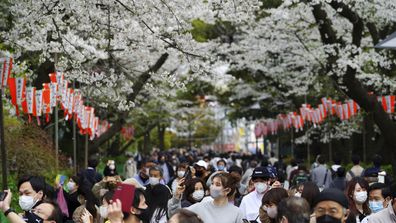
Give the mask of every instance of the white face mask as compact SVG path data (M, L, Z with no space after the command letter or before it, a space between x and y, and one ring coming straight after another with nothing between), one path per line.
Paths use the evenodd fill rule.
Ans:
M66 188L70 191L73 191L75 189L76 185L74 182L69 181L66 186L68 187Z
M160 180L160 178L152 177L150 177L149 180L149 184L153 186L159 184Z
M262 182L259 182L254 184L255 186L256 191L259 193L263 193L268 189L268 185L267 184Z
M33 206L37 203L37 200L36 202L32 196L30 196L23 195L19 197L19 206L20 206L22 210L27 211L31 210Z
M197 190L193 192L192 197L195 201L201 201L204 196L205 193L204 190Z
M363 191L359 192L355 192L354 195L354 199L357 203L362 204L367 200L368 194L367 196L367 191Z
M109 167L112 171L113 170L115 169L115 165L114 164L110 164Z
M271 207L268 207L266 211L267 211L268 216L272 219L275 219L277 215L277 207L275 206Z
M217 187L213 185L211 185L210 188L210 194L213 199L214 199L218 198L222 196L222 187Z
M178 171L177 173L179 178L182 178L184 176L185 172L186 171Z
M99 207L99 213L102 218L107 218L108 216L108 207L103 205Z
M301 197L301 193L299 192L297 192L293 195L296 197Z

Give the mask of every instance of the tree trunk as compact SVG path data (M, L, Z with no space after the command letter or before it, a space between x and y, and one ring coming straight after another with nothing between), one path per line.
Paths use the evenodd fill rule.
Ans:
M164 125L160 124L157 127L158 131L159 147L159 148L161 151L165 150L165 129L166 129Z
M168 53L163 53L153 66L139 76L139 78L135 81L132 93L127 96L129 102L133 102L136 98L147 82L151 76L151 74L157 72L162 66L166 61L169 55ZM125 118L128 117L128 112L121 114L118 119L113 124L110 129L103 134L98 138L96 138L90 146L90 153L96 153L101 145L110 139L121 130L123 125L125 122Z
M373 114L374 122L376 123L385 139L387 145L384 151L392 157L392 162L393 174L396 175L396 153L394 152L396 148L396 126L389 116L384 110L381 104L377 100L376 96L368 93L367 89L362 84L356 77L356 70L349 66L348 65L346 72L339 81L339 77L332 77L336 80L335 83L341 82L347 89L345 93L359 105L363 109L367 112ZM341 38L338 38L330 20L327 16L327 14L321 7L321 3L313 6L312 12L316 20L323 44L339 44L343 45L345 44ZM353 24L352 37L352 42L356 47L360 47L361 39L363 35L363 28L364 24L362 19L354 12L343 3L338 1L332 1L329 3L335 10L342 9L340 15L349 20ZM327 67L329 70L334 65L338 57L333 55L329 55ZM352 55L353 58L356 55Z

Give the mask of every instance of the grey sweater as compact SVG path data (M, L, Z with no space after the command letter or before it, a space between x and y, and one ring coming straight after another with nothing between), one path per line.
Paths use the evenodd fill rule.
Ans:
M213 201L204 201L195 204L187 208L185 208L197 214L201 218L204 223L242 223L242 213L239 208L233 205L228 203L227 205L223 206L217 206L213 204ZM171 216L177 209L181 208L180 204L180 200L175 198L171 198L168 203L168 210Z

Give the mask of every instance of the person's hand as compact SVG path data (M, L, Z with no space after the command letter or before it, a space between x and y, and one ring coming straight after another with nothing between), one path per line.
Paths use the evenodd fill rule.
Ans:
M185 190L185 178L183 178L179 180L175 194L175 197L179 199L181 199L181 197Z
M84 210L81 217L80 217L82 222L85 223L92 223L93 221L93 217L90 212L86 209L84 209Z
M4 193L8 193L7 194L4 200L2 201L0 201L0 208L3 212L7 211L10 207L11 202L12 198L12 195L11 190L4 190Z
M196 171L194 167L190 166L189 166L191 173L192 178L194 178L196 173Z
M111 202L108 206L108 220L112 223L122 223L123 221L122 205L120 200L118 198L115 202Z

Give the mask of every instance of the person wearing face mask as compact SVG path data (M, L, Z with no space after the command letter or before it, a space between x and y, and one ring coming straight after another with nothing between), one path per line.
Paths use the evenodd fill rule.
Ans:
M239 207L243 214L243 218L250 221L257 220L259 223L260 221L258 218L259 214L259 210L262 203L262 199L264 195L270 188L269 184L271 179L272 175L265 166L255 168L251 177L255 187L255 190L244 196L241 203Z
M110 222L111 223L142 223L146 221L147 219L148 206L146 203L145 195L143 190L139 188L138 187L135 191L133 201L130 209L128 213L122 211L121 207L122 207L121 201L117 199L117 200L110 204L108 206L107 216Z
M369 206L372 212L372 214L368 216L361 221L361 223L367 223L370 218L374 214L386 209L391 199L391 193L388 186L385 185L387 184L381 183L375 183L369 186Z
M186 172L189 167L186 163L182 163L178 165L176 169L176 174L175 178L170 181L169 185L172 190L173 193L175 193L177 188L178 183L184 176Z
M343 193L337 189L330 188L322 191L316 198L314 202L314 212L316 219L316 223L346 223L349 215L349 211L348 200L344 193Z
M67 204L69 215L70 220L72 216L74 211L80 206L80 204L77 198L78 198L78 193L77 193L79 185L81 184L82 180L79 176L73 176L68 180L70 181L66 184L67 190L68 188L68 192L67 194L64 190L64 196Z
M99 216L99 223L104 223L108 216L108 206L111 202L114 195L114 191L108 191L103 195L101 200L101 204L97 209Z
M368 196L368 191L369 187L368 182L364 180L365 179L359 177L355 177L349 182L345 191L347 197L349 202L349 206L350 214L348 218L347 222L360 222L367 216L371 214L371 211L369 207Z
M35 176L27 176L21 178L18 183L19 197L19 204L22 210L28 211L37 206L46 198L50 199L54 199L55 195L54 189L46 183L43 177Z
M204 160L200 160L194 164L194 167L196 171L195 176L201 179L206 183L210 175L210 171L208 171L208 165Z
M167 160L167 155L165 154L160 154L158 158L158 162L160 167L162 168L163 172L163 180L165 184L168 184L170 180L171 179L173 178L175 174L173 168Z
M235 206L229 203L228 198L230 195L234 193L236 189L235 185L237 181L228 173L219 173L213 176L212 183L210 187L210 196L214 199L206 201L193 204L186 209L198 214L197 215L201 218L203 222L208 223L216 223L220 222L225 223L238 223L242 222L242 212ZM171 217L175 211L181 208L181 198L186 186L179 185L176 193L173 198L169 200L168 205L168 209Z
M149 173L150 178L149 179L149 185L146 186L145 192L147 205L150 207L154 207L152 206L157 203L157 197L156 193L154 189L157 185L161 185L166 189L161 191L164 193L160 196L167 197L172 197L172 193L170 188L167 186L163 180L163 171L161 167L157 166L154 166L150 168ZM148 221L144 221L145 223L147 222L148 223L151 217L150 215Z
M22 217L17 214L14 209L10 208L12 197L12 192L9 190L4 190L7 194L4 200L0 202L0 208L3 213L6 217L10 223L62 223L62 213L60 209L56 203L51 201L44 201L37 205L35 208L25 212L25 215Z
M202 180L198 178L193 178L193 179L186 181L185 184L186 185L185 189L181 203L182 208L188 207L198 202L201 202L205 196L208 189Z
M219 159L216 163L216 171L213 172L209 177L206 182L206 185L209 187L211 184L212 177L216 174L222 172L227 172L226 167L226 161L223 159Z
M138 172L133 178L137 180L141 185L145 186L149 184L149 169L152 165L153 167L152 163L142 163Z
M262 204L259 211L259 218L261 223L274 223L276 222L277 214L277 207L280 201L283 199L288 197L288 194L286 190L282 188L274 188L270 190L263 196L262 203Z
M74 212L72 216L73 221L76 223L86 223L84 222L83 221L83 216L86 212L87 211L93 216L93 220L96 221L98 216L97 213L98 211L96 207L99 207L99 200L95 197L93 193L90 189L88 185L83 184L78 187L77 194L78 194L77 198L80 203L80 205Z
M368 222L371 223L395 223L396 221L396 185L394 182L390 187L390 200L387 206L387 207L380 211L369 216L368 218Z

